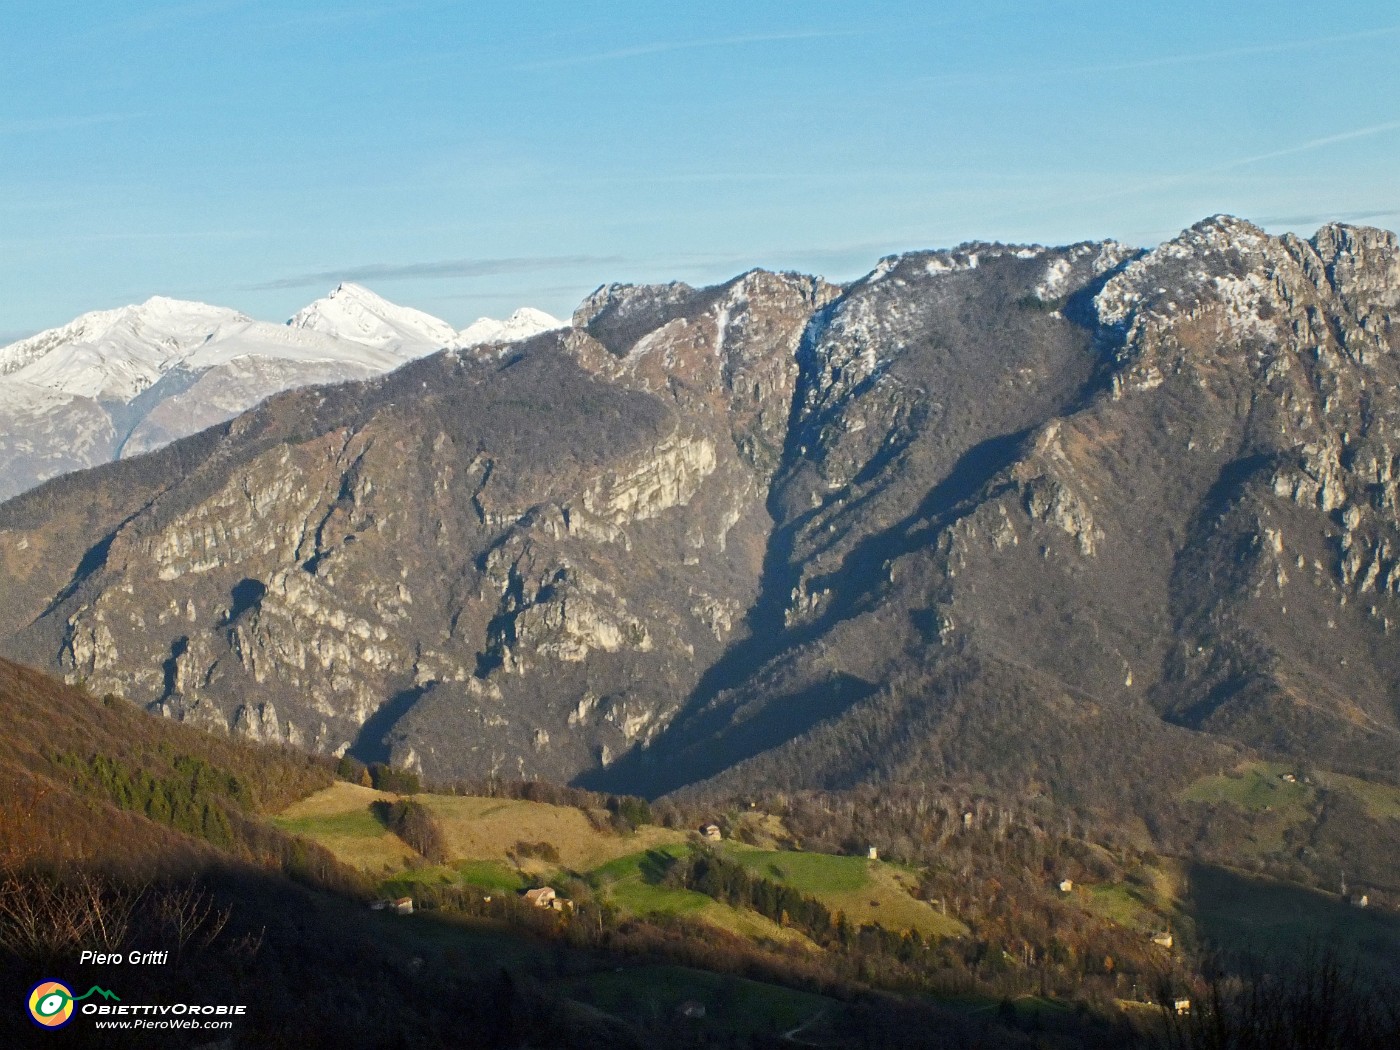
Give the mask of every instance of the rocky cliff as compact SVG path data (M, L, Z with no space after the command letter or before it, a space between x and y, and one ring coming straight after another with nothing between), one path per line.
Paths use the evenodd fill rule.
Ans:
M154 454L55 482L0 507L0 565L11 599L0 612L4 651L212 727L451 774L543 775L656 793L707 780L831 786L968 771L1073 797L1105 793L1153 768L1185 774L1245 746L1393 773L1400 736L1397 496L1400 252L1391 233L1333 225L1306 242L1219 216L1146 253L1107 242L1054 249L980 244L890 258L850 287L757 270L717 288L604 286L579 307L570 326L500 355L447 351L368 383L301 390Z

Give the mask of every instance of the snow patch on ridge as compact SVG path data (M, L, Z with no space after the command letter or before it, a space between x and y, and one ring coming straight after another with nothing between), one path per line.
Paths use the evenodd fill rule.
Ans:
M504 321L486 317L479 318L458 333L457 342L459 346L468 347L492 343L504 343L520 341L550 331L567 327L567 323L537 309L524 307L515 311Z

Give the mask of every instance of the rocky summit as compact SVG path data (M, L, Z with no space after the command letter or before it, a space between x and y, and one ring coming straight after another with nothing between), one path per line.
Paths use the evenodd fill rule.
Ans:
M492 353L444 350L374 380L286 392L232 421L140 457L54 480L0 507L0 648L6 654L207 727L449 775L538 776L651 794L702 784L825 787L966 773L1071 799L1126 799L1145 783L1178 779L1247 749L1394 776L1400 745L1400 328L1400 251L1393 233L1334 224L1305 240L1215 216L1148 252L1109 242L1050 248L979 244L889 258L852 285L756 270L717 287L605 285L580 306L569 326Z

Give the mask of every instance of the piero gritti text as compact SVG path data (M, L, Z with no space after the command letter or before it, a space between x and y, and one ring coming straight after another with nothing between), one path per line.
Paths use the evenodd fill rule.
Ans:
M105 953L85 950L80 953L79 965L142 965L155 966L167 964L169 957L169 950L158 950L144 951L136 950L126 953Z

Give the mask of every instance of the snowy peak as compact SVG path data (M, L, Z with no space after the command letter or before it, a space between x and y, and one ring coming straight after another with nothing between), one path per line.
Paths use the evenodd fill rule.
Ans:
M565 327L566 323L538 309L525 307L516 310L504 321L486 317L479 318L460 332L458 336L458 344L465 347L494 343L513 342L527 339L545 332Z
M155 296L141 304L84 314L70 323L0 348L0 376L65 394L108 400L127 401L154 383L176 361L205 342L219 329L251 323L247 317L231 309Z
M448 323L421 311L396 305L361 286L349 282L341 284L329 295L312 303L295 314L287 323L291 328L306 329L384 350L406 360L457 344L457 332Z

